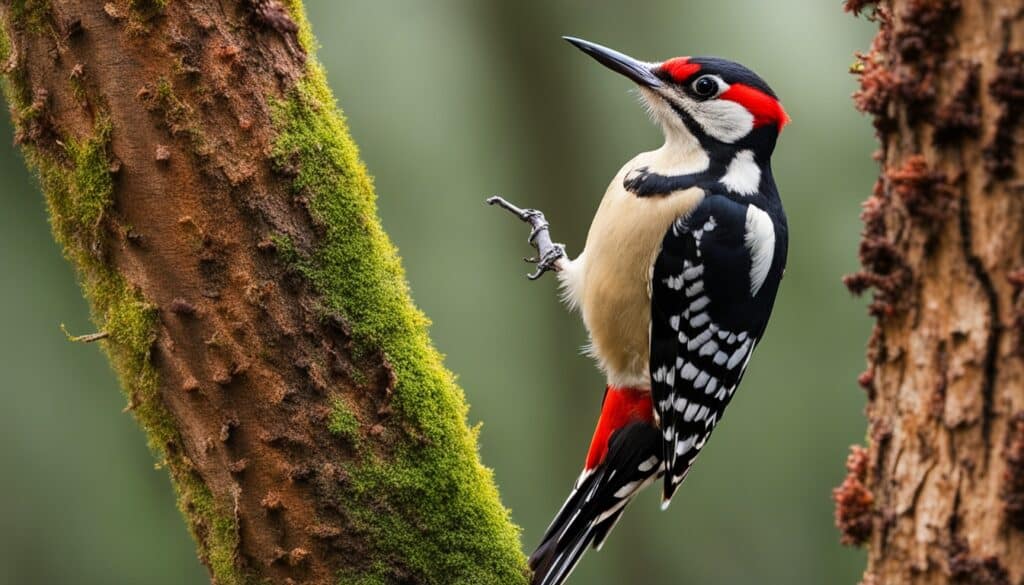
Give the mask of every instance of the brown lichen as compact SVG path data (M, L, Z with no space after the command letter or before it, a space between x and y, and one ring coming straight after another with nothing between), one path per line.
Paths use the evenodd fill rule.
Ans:
M906 158L900 167L887 173L887 177L893 193L903 205L912 220L932 233L940 227L943 221L949 217L952 208L954 191L946 175L932 169L923 155L917 154Z
M853 294L859 295L870 289L874 289L874 297L868 308L869 314L876 317L884 317L891 316L903 310L906 304L905 292L912 282L912 273L902 253L889 241L883 238L873 238L865 237L860 244L860 257L864 269L843 278L843 282Z
M263 498L260 503L263 508L269 512L276 512L284 509L285 506L279 493L275 491L270 491Z
M1015 175L1015 155L1017 143L1016 130L1024 119L1024 51L1003 50L998 57L996 63L996 74L988 86L989 94L1000 105L1001 113L994 125L996 131L990 143L984 148L983 153L986 168L995 179L1006 179Z
M936 87L945 54L952 42L950 31L960 10L959 0L911 0L899 15L899 26L893 28L889 53L896 55L897 59L893 64L894 80L892 91L910 122L930 115L936 94Z
M169 161L171 157L171 153L169 148L165 145L160 144L156 147L154 156L154 160L158 162L165 163Z
M171 312L177 315L187 317L194 316L197 312L196 306L182 298L179 297L172 300L170 307Z
M974 137L978 135L981 127L981 107L979 99L980 85L980 63L957 63L956 69L961 70L962 78L948 101L936 110L934 118L935 133L934 140L936 144L953 144L965 137Z
M1007 280L1012 288L1012 313L1013 323L1012 328L1016 333L1015 350L1018 355L1024 355L1024 293L1024 267L1020 267L1007 274Z
M906 8L900 15L901 26L893 37L894 47L904 61L923 60L930 66L936 63L953 42L950 31L961 9L960 0L910 0Z
M846 462L847 475L842 484L833 490L833 499L835 503L835 524L840 531L842 544L852 546L860 546L870 538L873 529L874 509L874 497L865 485L868 468L868 452L861 446L853 445Z
M857 380L858 385L866 392L869 401L874 399L876 392L876 388L874 378L874 367L869 366L869 368L858 375Z
M906 291L913 282L913 274L899 244L887 234L886 217L893 208L893 202L899 202L903 215L920 227L931 237L935 236L952 213L956 190L946 175L931 168L922 155L911 155L896 169L888 172L876 182L872 196L864 202L861 216L864 226L859 254L862 270L844 277L844 283L853 294L860 295L872 288L875 294L868 313L876 317L890 316L905 309L907 298Z
M871 19L879 23L879 32L874 38L871 46L867 53L856 53L857 61L850 71L859 76L860 87L853 95L854 105L859 111L872 115L874 127L878 133L882 134L896 129L896 121L890 109L896 81L887 61L886 52L891 41L892 21L890 13L882 7L876 7L872 13Z
M846 12L850 12L855 16L860 16L860 14L870 8L877 9L877 0L844 0L844 4L843 7Z
M1006 466L1003 475L1003 483L1001 487L1001 497L1004 503L1004 510L1006 521L1012 526L1020 530L1024 530L1024 412L1017 412L1010 420L1004 448L1004 458Z
M930 114L936 93L936 81L939 77L945 54L951 44L950 30L960 11L960 0L911 0L896 19L883 7L875 7L869 17L879 23L879 30L867 54L857 54L858 62L852 71L860 76L860 88L854 95L855 105L860 111L874 115L874 124L879 133L887 133L896 129L898 117L893 105L903 112L909 121L921 119ZM846 10L859 14L869 3L854 1L847 3Z
M191 393L200 390L200 384L198 380L193 376L188 376L185 380L182 385L182 390L187 393Z
M956 541L951 547L949 557L947 561L949 574L952 583L962 585L1011 585L1008 571L997 556L992 555L981 558L970 556L970 551L966 543L962 541Z

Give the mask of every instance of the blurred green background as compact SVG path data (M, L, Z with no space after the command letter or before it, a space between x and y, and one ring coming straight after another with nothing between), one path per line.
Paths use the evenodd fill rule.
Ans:
M553 278L530 284L524 277L525 227L481 202L498 192L518 203L543 208L573 255L581 249L592 213L612 175L635 153L657 147L661 139L623 80L558 39L561 34L577 35L652 61L682 54L722 55L747 64L772 83L793 119L775 155L775 172L791 221L790 262L766 341L760 346L737 400L669 512L659 513L657 489L642 495L600 553L587 555L571 583L608 584L856 583L862 569L863 554L839 547L829 490L841 481L848 444L863 440L863 396L855 384L870 323L839 279L856 268L859 203L869 193L876 173L870 124L852 109L851 53L868 45L873 27L843 14L839 0L561 2L309 0L307 6L333 87L376 182L384 225L401 250L416 301L433 320L433 337L467 392L471 422L482 421L481 452L523 532L524 549L531 550L578 473L601 402L603 379L579 350L585 340L581 323L557 303ZM4 115L0 151L0 262L5 276L0 282L0 365L4 389L0 418L0 502L0 583L201 583L208 580L173 502L168 479L155 466L98 347L68 343L57 326L64 321L73 333L92 330L74 276L50 236L42 198L11 143L9 119Z

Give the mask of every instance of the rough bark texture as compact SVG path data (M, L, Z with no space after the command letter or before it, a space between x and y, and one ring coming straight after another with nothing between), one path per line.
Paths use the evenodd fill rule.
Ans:
M881 29L870 51L854 66L863 86L854 97L859 108L873 116L881 144L877 157L883 169L874 193L863 206L864 233L860 251L863 270L846 278L853 292L875 291L869 311L878 320L868 346L868 367L859 381L868 393L869 444L866 451L856 447L848 462L849 477L836 491L836 518L846 543L867 545L869 558L864 585L964 583L1009 585L1024 582L1024 296L1024 124L1024 9L1019 0L889 0L878 4L848 0L847 9L873 17Z
M426 320L411 304L397 256L377 222L372 188L310 48L314 44L299 3L273 0L122 0L112 1L1 0L0 57L18 142L38 174L50 208L54 233L75 265L129 402L161 464L167 466L201 556L216 583L525 583L518 533L498 499L489 472L478 463L474 433L466 427L464 399L426 337Z

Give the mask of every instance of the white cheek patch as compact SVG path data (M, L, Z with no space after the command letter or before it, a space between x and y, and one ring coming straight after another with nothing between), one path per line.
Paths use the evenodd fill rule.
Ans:
M750 133L754 126L754 115L741 105L731 100L719 99L713 99L702 102L694 102L684 103L684 106L694 119L704 130L707 134L722 142L733 143Z
M726 173L720 181L724 185L734 192L743 195L752 195L759 190L761 175L761 171L754 159L754 153L750 150L742 150L736 154L728 166Z
M751 296L755 296L763 285L773 260L775 244L775 236L774 227L771 219L767 213L753 205L749 205L746 214L744 243L751 256L750 284L751 288Z

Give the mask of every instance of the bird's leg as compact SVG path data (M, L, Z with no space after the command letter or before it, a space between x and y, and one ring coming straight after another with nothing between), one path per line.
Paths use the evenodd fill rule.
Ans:
M524 261L536 263L536 270L527 276L531 281L540 278L546 271L559 271L558 261L565 257L565 248L563 244L552 242L549 231L549 225L544 215L541 211L533 209L523 209L516 206L499 196L492 196L485 201L490 205L497 205L507 210L531 226L531 232L527 241L538 250L538 258L524 258Z

